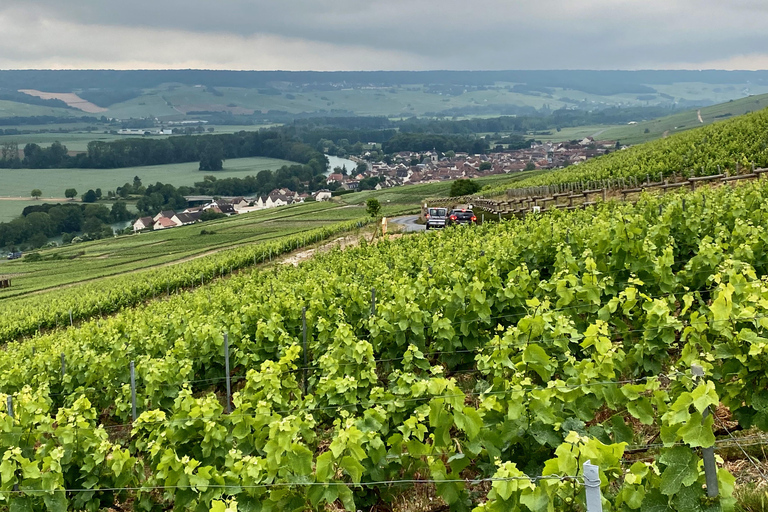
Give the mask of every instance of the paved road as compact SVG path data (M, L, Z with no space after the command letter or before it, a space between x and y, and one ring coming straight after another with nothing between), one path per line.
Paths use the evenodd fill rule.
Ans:
M420 216L416 215L413 215L411 216L406 216L396 217L388 219L388 223L395 223L403 227L404 231L409 232L425 231L425 225L417 224L416 222Z

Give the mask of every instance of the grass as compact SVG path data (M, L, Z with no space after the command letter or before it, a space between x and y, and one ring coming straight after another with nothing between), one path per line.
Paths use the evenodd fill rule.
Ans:
M74 187L80 195L90 189L101 188L104 194L109 190L113 190L127 182L133 182L134 176L139 176L145 186L159 181L177 186L189 185L202 180L205 174L214 174L218 178L237 176L255 175L260 171L266 169L275 170L284 165L291 165L290 161L260 157L225 160L223 171L212 173L199 171L197 162L151 166L134 167L117 169L36 169L0 170L0 188L3 197L28 197L33 188L39 188L43 193L42 200L53 197L62 198L66 188Z
M215 251L240 245L268 241L284 236L302 232L333 223L365 217L365 208L342 206L328 202L312 202L250 213L188 226L70 245L39 251L42 261L4 260L0 261L0 275L13 277L13 287L0 291L0 299L27 293L177 262ZM200 234L204 230L211 234Z

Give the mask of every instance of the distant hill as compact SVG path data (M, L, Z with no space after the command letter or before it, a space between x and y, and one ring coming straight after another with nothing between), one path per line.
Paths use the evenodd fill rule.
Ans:
M768 92L768 71L582 71L564 70L542 71L422 71L334 72L151 70L120 71L112 70L0 70L0 91L7 91L2 99L19 104L8 110L0 108L0 117L39 115L40 98L24 97L20 90L35 90L48 99L72 95L101 109L106 117L121 119L154 117L164 120L203 119L215 124L249 124L282 123L313 116L384 116L392 118L427 117L454 118L544 114L563 108L586 111L614 108L660 106L678 109L712 105ZM48 102L46 115L69 117L82 115L82 110Z

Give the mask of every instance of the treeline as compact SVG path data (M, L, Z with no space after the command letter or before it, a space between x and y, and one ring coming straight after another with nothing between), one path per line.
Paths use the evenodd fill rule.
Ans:
M476 138L471 136L451 135L441 135L426 133L402 133L398 133L386 142L382 144L382 149L384 153L395 153L403 151L429 151L434 149L441 152L451 151L458 152L463 152L475 154L485 153L488 149L488 143L483 139Z
M251 157L269 157L307 164L324 172L327 164L323 154L307 144L292 138L276 130L226 134L170 137L162 139L132 138L113 141L93 141L88 144L87 153L69 156L66 146L56 142L46 149L34 143L26 144L21 166L27 168L117 168L203 161L213 153L224 159ZM0 159L0 167L12 167L12 162Z
M614 107L591 111L570 109L557 109L546 115L507 116L461 120L447 120L411 118L398 123L399 131L410 132L444 134L464 134L514 132L524 134L533 131L600 124L623 124L632 121L639 121L653 119L670 115L682 109L672 107L652 106L647 107L632 107L622 108Z
M141 195L135 206L141 214L150 215L162 210L177 210L186 208L187 203L183 196L194 195L225 196L249 196L253 195L264 196L279 188L286 188L299 193L310 193L327 187L324 173L308 165L292 165L281 167L275 171L265 170L259 172L256 176L234 177L219 179L211 175L206 175L203 180L191 186L175 187L169 184L157 183L143 188L139 179L138 185L129 183L117 188L117 196L124 197Z
M0 223L0 246L17 249L36 248L46 245L49 238L62 235L64 243L71 241L76 234L83 233L83 239L95 239L114 236L110 223L130 220L133 216L128 210L124 201L118 201L113 204L111 209L99 204L45 204L29 206L24 209L21 217L6 223Z

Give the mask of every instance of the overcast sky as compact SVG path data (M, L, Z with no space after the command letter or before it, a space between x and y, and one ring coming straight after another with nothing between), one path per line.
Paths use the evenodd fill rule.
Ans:
M275 70L580 69L768 69L768 2L762 0L272 0L0 0L0 69L53 68L165 69L186 68Z

